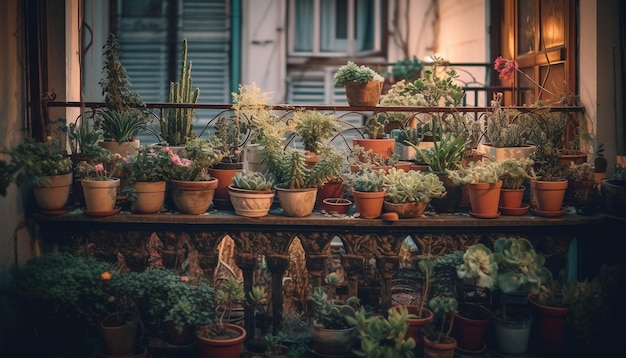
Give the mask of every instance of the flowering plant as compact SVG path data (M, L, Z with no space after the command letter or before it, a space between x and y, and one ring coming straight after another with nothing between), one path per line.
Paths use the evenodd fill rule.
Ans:
M77 164L75 170L76 176L82 179L101 181L105 181L114 179L116 164L122 158L120 154L107 151L101 155L97 159L88 161L82 161Z
M138 150L138 154L123 158L119 165L125 172L127 177L130 182L154 182L167 180L171 177L171 173L173 165L173 158L174 154L170 147L160 147L152 145L142 146Z
M4 154L11 159L9 161L0 160L0 195L6 195L6 188L14 181L18 186L27 185L48 185L48 180L44 177L72 173L72 162L58 140L48 137L48 142L38 142L32 138L26 138L23 143L10 150L1 150L0 155Z
M512 78L515 72L517 72L521 74L540 89L540 92L537 98L541 98L541 92L544 91L554 97L558 100L562 100L562 98L546 88L544 85L538 83L532 78L524 72L520 70L517 61L513 60L505 59L501 56L500 56L495 59L494 64L494 68L499 74L499 78L508 80Z

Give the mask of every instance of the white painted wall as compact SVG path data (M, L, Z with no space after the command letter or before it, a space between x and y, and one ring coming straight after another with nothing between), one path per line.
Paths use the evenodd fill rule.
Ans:
M245 84L256 83L257 87L270 94L273 103L285 103L286 63L286 0L246 0L242 2L243 10L242 47L242 73L241 82Z

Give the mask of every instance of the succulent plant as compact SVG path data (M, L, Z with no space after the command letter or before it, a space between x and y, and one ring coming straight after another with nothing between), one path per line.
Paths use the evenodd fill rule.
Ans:
M364 84L373 81L384 81L384 78L374 70L364 65L358 65L351 61L348 61L346 65L341 66L334 75L333 78L335 85L342 86L346 83L351 82L363 83Z
M352 327L355 325L348 322L347 317L355 318L357 310L361 307L360 300L356 297L351 297L346 300L345 304L333 299L329 297L324 287L315 287L310 298L314 308L313 317L317 324L321 325L325 328L330 329L343 329Z
M384 176L384 172L381 168L381 170L363 170L349 175L346 182L347 186L351 188L356 191L363 192L380 192L384 190L383 182Z
M261 172L238 172L233 178L232 185L237 188L249 190L264 191L268 191L272 190L274 183L273 178Z
M443 197L447 191L437 174L411 170L407 172L403 170L398 170L392 167L384 177L383 184L387 191L385 196L385 200L392 203L423 202L428 203L432 197Z

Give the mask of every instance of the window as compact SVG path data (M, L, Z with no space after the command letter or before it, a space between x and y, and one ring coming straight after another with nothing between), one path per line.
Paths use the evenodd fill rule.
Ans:
M330 57L364 55L372 54L380 50L381 34L381 0L290 0L290 25L289 52L291 56L322 57Z
M116 23L115 31L120 45L120 59L128 72L132 90L140 94L145 102L169 102L169 81L178 81L180 74L183 38L188 40L188 60L192 62L192 70L193 86L200 88L200 103L230 103L230 29L228 8L229 0L117 0ZM197 134L215 114L213 110L197 110L196 114L197 120L194 125Z

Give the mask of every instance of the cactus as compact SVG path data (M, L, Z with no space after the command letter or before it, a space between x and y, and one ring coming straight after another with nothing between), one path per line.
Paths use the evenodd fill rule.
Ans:
M170 145L175 146L184 145L190 139L195 137L193 130L193 121L195 114L195 109L191 108L173 108L166 110L164 116L161 120L161 134L164 140ZM191 75L192 65L191 61L187 62L187 40L184 38L182 52L183 51L181 72L179 82L170 82L169 103L197 103L200 94L199 87L192 91L192 79Z
M249 190L264 191L268 191L272 190L274 184L273 180L261 172L240 172L235 175L232 183L233 187Z

